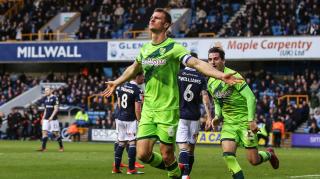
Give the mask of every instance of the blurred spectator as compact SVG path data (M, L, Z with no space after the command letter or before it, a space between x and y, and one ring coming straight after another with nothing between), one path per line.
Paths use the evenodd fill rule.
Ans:
M315 121L314 120L311 124L311 126L309 130L309 133L314 134L320 133L318 132L320 131L318 126L317 125Z
M36 140L41 138L42 137L41 124L41 116L39 111L38 113L38 109L34 106L31 106L30 112L31 116L30 123L31 121L31 139Z
M44 31L44 40L53 40L53 30L49 27L51 26L47 26Z
M80 133L78 127L76 123L72 123L74 124L70 125L67 131L67 132L71 137L72 141L76 142L80 142Z
M84 127L88 126L89 122L89 118L87 113L86 113L84 109L82 109L77 112L75 117L76 123L79 127Z
M0 113L0 128L1 129L3 121L4 114L1 112ZM0 140L2 139L2 132L0 129Z
M27 111L26 110L22 116L21 121L22 119L21 124L22 130L21 132L21 136L23 139L24 140L28 139L26 138L29 137L29 130L30 122L29 115Z
M272 128L273 138L273 143L274 147L280 147L282 139L284 139L285 135L285 130L283 122L279 119L275 119L275 122L274 120Z
M11 114L10 112L7 118L8 124L7 134L7 138L11 140L18 140L20 138L18 129L19 130L22 119L22 116L19 111L15 108L13 108Z

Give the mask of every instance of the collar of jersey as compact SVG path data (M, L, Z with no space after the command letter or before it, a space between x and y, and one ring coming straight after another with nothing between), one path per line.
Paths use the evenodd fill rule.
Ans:
M163 41L157 44L155 44L151 42L152 45L155 46L161 45L163 43L168 39L170 38L166 37Z
M133 84L138 85L135 81L131 80L130 83Z
M194 69L189 67L185 67L186 70L193 71L197 71Z

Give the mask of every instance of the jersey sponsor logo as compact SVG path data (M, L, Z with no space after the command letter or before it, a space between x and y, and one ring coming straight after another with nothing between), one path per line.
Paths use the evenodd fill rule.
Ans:
M143 59L142 64L145 65L160 66L164 65L166 64L166 60L162 59L152 58L148 58L144 60Z
M40 47L32 46L26 46L24 47L18 46L17 51L17 58L81 58L83 54L79 54L78 51L78 46L38 46Z
M182 72L182 75L185 76L189 76L198 77L198 75L190 73L184 72Z
M214 97L219 99L228 97L232 94L233 90L232 88L229 88L225 91L217 91L214 93Z

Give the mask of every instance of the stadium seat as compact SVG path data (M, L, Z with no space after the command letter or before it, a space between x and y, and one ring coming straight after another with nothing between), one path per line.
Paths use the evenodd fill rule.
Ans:
M232 3L231 5L233 12L235 12L239 10L241 6L239 3Z

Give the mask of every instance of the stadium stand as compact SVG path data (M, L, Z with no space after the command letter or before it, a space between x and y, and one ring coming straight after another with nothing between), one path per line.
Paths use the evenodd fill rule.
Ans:
M23 74L19 76L17 75L5 73L5 74L0 75L1 86L0 87L0 106L22 93L26 91L30 88L38 84L38 80L36 79L32 79L31 77L27 77L27 76Z
M319 35L320 31L319 27L320 21L319 2L310 0L302 1L277 1L273 0L271 1L250 1L246 4L246 8L226 30L221 36L267 36L274 35L272 36L291 35Z
M183 22L181 25L180 30L180 34L176 34L176 37L198 37L202 33L208 33L217 34L226 22L239 10L241 6L245 2L242 0L232 0L212 1L208 0L192 1L181 0L179 1L172 1L168 4L170 8L188 8L192 9L192 19L190 24L187 28Z
M245 78L255 94L257 98L257 120L261 123L265 123L269 131L273 121L276 119L281 119L285 125L286 131L291 132L295 131L301 124L307 122L307 126L305 126L305 132L308 132L314 122L320 126L320 96L319 85L320 87L319 71L313 70L308 70L293 74L288 73L284 74L275 74L269 71L262 71L251 71L243 72ZM90 122L90 127L95 128L114 128L115 120L112 100L97 96L90 97L90 95L100 93L104 88L104 82L108 79L101 73L100 69L96 69L93 73L85 74L81 73L77 74L64 75L58 74L49 74L44 82L64 82L68 84L66 87L61 87L54 92L59 98L61 105L72 106L77 106L86 109ZM9 125L10 139L15 139L27 136L33 139L39 137L39 121L40 117L36 107L32 105L18 116L15 109L8 116ZM286 100L278 100L278 98L287 94L292 95L308 95L309 103L304 98L297 100L290 100L288 104ZM7 84L9 77L8 75L3 75L2 78L1 88L4 89ZM21 133L25 125L33 127L25 134ZM39 81L28 76L27 84L31 82L35 84ZM11 124L17 124L19 129L17 134L15 134L16 129ZM16 85L22 83L17 80L13 83Z
M199 1L171 0L170 2L153 0L134 1L98 0L94 1L86 0L77 0L73 3L69 2L65 3L57 0L49 1L37 1L25 0L23 8L18 14L4 20L0 21L0 33L1 41L12 40L31 40L36 40L38 31L53 17L60 12L81 12L81 23L79 28L75 33L76 39L94 39L127 38L132 38L135 36L126 32L146 30L148 19L141 17L149 16L155 7L182 8L190 8L192 11L192 17L190 22L186 23L181 23L177 34L172 34L173 37L181 38L186 37L196 37L204 35L220 36L224 37L229 36L293 35L320 35L320 30L319 26L320 20L319 3L316 1L285 1L258 1L228 0L217 1L203 0ZM0 6L2 11L12 6L12 3L4 3ZM51 34L56 32L49 28L43 32ZM48 35L43 39L47 40L54 39ZM31 36L25 34L35 34Z
M123 38L123 32L133 29L136 30L142 30L146 28L148 20L141 18L145 15L150 15L153 11L155 7L164 7L167 3L166 1L152 0L135 1L131 0L127 2L126 1L106 0L97 0L93 1L87 0L77 0L72 2L68 2L56 0L48 1L39 1L25 0L24 3L23 9L17 14L0 22L0 33L1 41L11 40L36 40L38 31L56 15L61 12L81 12L81 24L78 31L75 32L77 39L98 39L119 38ZM31 39L30 39L28 34L33 34ZM52 30L47 33L54 33ZM48 38L44 40L51 40Z

